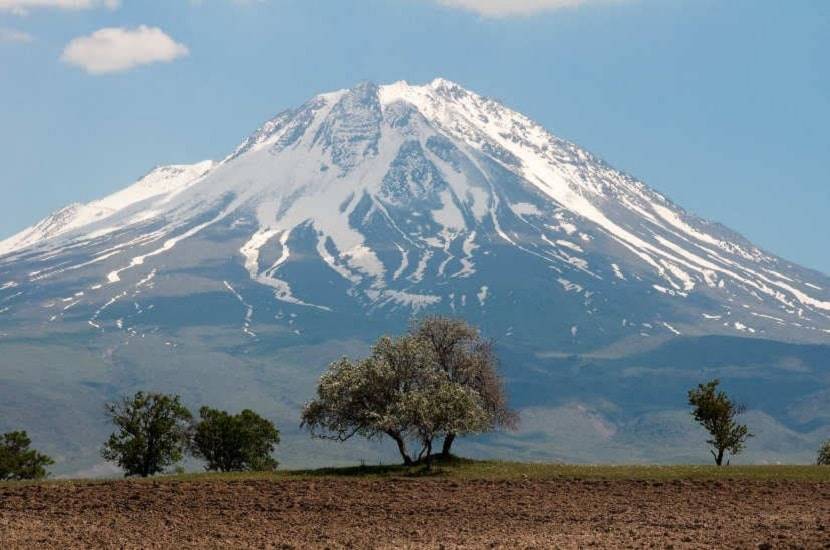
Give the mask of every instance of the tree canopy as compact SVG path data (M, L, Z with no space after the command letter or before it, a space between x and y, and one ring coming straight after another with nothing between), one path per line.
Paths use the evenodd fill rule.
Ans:
M164 471L165 468L181 460L190 440L190 422L193 416L180 401L180 397L156 393L146 393L139 391L132 398L126 397L117 402L106 404L106 410L117 430L108 439L101 452L103 458L117 463L125 472L125 476L136 476L147 477Z
M371 438L389 437L395 441L404 463L409 464L431 457L435 439L441 437L452 440L457 436L485 432L514 421L515 415L507 408L500 379L496 372L491 347L480 339L476 331L464 323L440 318L430 318L414 326L409 333L396 338L382 337L375 344L369 357L360 360L342 359L333 363L319 381L316 398L307 403L302 414L302 423L314 436L344 441L356 435ZM415 444L415 449L410 452L409 444Z
M491 430L503 428L514 429L518 424L518 414L509 408L503 382L498 372L499 368L498 361L493 350L492 342L481 337L479 330L463 320L440 316L430 316L413 325L409 333L430 348L437 365L447 376L450 380L474 391L479 397L489 419ZM442 449L443 456L449 456L456 433L447 432Z
M830 440L823 443L819 449L817 456L816 464L824 466L830 466Z
M47 476L46 466L54 464L53 460L48 456L30 448L31 442L26 431L12 431L4 434L0 440L0 480L24 480L41 479Z
M272 422L247 409L233 416L227 412L203 406L200 410L200 421L195 428L193 438L193 455L207 461L206 470L231 471L261 471L272 470L277 467L277 461L271 456L280 439L278 430Z

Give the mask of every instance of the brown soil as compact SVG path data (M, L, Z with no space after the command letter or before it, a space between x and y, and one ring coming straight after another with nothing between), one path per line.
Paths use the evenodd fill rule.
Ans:
M72 483L0 486L0 544L3 548L82 547L171 548L255 547L260 548L449 548L463 547L506 548L595 547L830 548L830 484L787 481L675 481L671 482L562 480L552 481L468 481L444 479L325 479L311 480L271 480Z

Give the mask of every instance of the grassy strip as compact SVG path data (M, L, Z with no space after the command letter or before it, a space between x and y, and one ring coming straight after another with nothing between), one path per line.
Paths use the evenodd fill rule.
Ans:
M716 467L708 465L583 465L494 461L476 461L460 458L454 458L448 461L438 461L429 469L422 465L409 467L398 465L361 466L307 470L279 470L275 472L199 473L165 475L146 479L134 478L135 481L155 482L174 481L208 482L214 481L342 479L359 478L365 479L424 478L467 480L642 480L653 481L708 480L800 481L830 483L830 467L801 465L765 465ZM48 480L37 482L0 482L0 486L8 484L98 483L108 482L113 480Z
M171 477L179 480L292 479L337 478L364 478L377 479L399 477L431 477L441 479L480 480L514 480L518 479L547 480L565 479L614 480L779 480L830 482L830 467L798 465L731 466L719 468L707 465L581 465L492 461L477 461L455 458L449 461L436 463L430 470L423 466L406 467L401 465L362 466L308 470L289 470L270 473L255 473L251 472L224 474L216 473L185 474Z

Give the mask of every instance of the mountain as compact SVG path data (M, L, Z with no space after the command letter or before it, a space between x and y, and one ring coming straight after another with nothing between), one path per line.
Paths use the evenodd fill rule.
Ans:
M413 316L436 313L464 316L497 341L514 404L525 412L525 427L518 433L483 437L465 444L471 453L577 460L702 460L700 432L689 427L684 390L705 378L719 376L750 406L760 432L747 460L809 460L820 437L830 434L830 278L765 252L731 230L691 215L662 195L518 113L443 79L422 86L365 84L316 97L269 120L222 161L157 168L128 188L93 203L72 205L0 243L0 428L29 426L37 441L60 457L62 471L102 472L95 448L108 430L99 405L108 398L141 388L180 392L188 402L271 411L285 431L283 461L287 465L372 457L378 448L313 442L296 430L297 412L326 363L340 355L362 353L379 333L402 330Z

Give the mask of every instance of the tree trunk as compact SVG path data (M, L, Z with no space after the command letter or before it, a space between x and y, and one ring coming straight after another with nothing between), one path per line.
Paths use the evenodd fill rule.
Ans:
M431 452L432 438L428 439L423 439L422 442L421 448L417 456L417 463L423 462L426 457L428 457Z
M449 458L451 455L451 448L455 438L457 434L453 433L448 433L445 437L442 448L442 454L441 452L443 458Z
M716 455L714 451L711 451L713 456L714 456L716 464L718 467L722 466L723 459L724 455L724 449L718 449L718 453Z
M426 469L431 471L432 467L432 439L430 439L427 444L426 463Z
M140 472L140 476L144 478L149 477L151 449L145 449L145 454L142 458Z
M406 444L402 436L398 433L393 431L386 432L396 443L399 451L404 461L404 465L408 466L412 465L413 461L408 454L406 448Z

